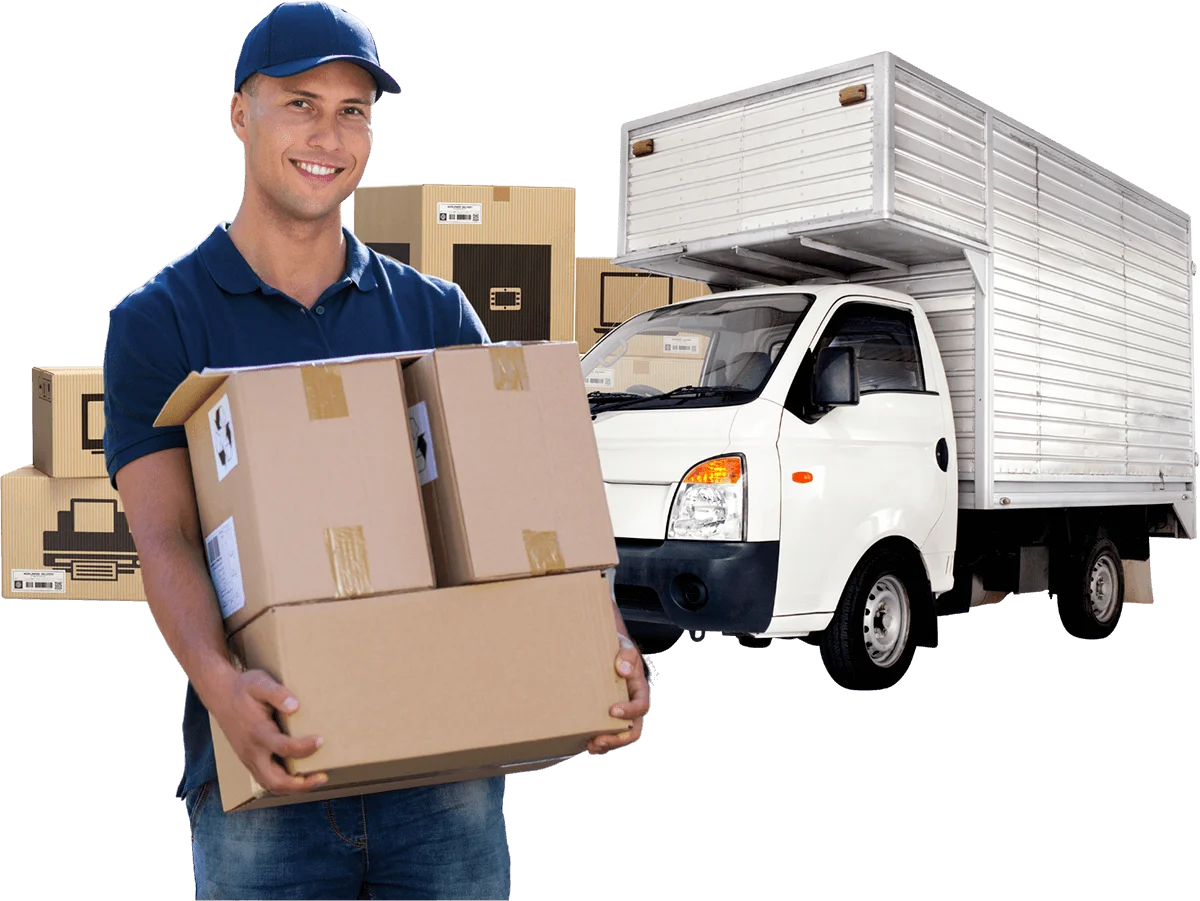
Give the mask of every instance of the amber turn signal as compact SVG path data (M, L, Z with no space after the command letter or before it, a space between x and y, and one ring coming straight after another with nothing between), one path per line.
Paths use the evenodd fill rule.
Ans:
M702 462L690 470L683 480L689 483L718 484L736 484L742 476L742 467L741 458L734 456L717 458Z
M813 481L813 474L810 472L805 472L794 472L792 476L792 480L797 483L806 484Z

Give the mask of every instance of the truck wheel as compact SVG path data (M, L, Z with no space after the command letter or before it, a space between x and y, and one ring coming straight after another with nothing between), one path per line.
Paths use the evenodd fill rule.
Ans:
M629 637L637 644L641 654L646 655L661 653L672 647L682 636L683 630L676 627L652 623L630 622L627 625L630 633Z
M1057 595L1057 603L1061 621L1068 632L1075 637L1086 639L1098 639L1106 637L1115 629L1123 608L1124 590L1123 564L1116 546L1108 538L1098 538L1080 555L1068 560L1065 575Z
M875 690L889 687L898 682L910 665L915 649L913 638L913 590L912 564L904 555L884 547L869 553L859 564L849 579L833 618L821 637L821 655L829 675L842 687L854 690Z

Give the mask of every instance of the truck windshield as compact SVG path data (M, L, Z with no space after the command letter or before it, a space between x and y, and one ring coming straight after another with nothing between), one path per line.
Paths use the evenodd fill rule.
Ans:
M582 370L593 409L628 405L640 408L672 404L710 405L742 403L757 395L815 297L811 294L785 293L724 299L718 296L652 310L631 318L599 341L582 360Z

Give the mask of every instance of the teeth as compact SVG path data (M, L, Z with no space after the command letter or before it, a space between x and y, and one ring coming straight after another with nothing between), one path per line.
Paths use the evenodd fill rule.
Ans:
M297 161L296 164L299 168L316 175L322 176L331 175L335 173L337 169L304 162Z

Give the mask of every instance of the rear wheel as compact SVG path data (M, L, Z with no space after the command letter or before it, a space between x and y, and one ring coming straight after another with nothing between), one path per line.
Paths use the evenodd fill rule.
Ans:
M652 623L634 622L628 622L629 636L638 646L641 653L645 655L661 653L671 648L682 636L682 630L676 627Z
M913 589L918 583L914 578L912 564L905 556L888 548L873 550L861 561L848 581L832 621L821 635L820 645L822 658L828 672L839 685L852 690L875 690L889 687L898 682L910 665L915 649L913 603L918 601Z
M1124 589L1124 576L1123 565L1117 548L1109 539L1101 537L1091 542L1081 553L1066 560L1064 575L1056 598L1061 621L1071 635L1085 639L1098 639L1106 637L1114 631L1123 609Z

